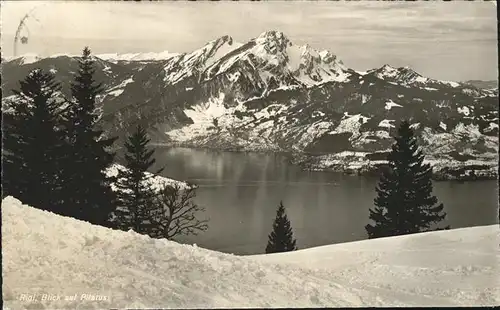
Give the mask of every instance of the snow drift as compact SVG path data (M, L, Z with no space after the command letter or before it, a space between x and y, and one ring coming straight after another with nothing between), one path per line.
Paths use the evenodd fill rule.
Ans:
M490 226L470 228L364 241L313 248L285 254L246 256L234 256L165 240L157 240L131 232L116 231L46 212L24 205L15 198L7 197L2 202L3 301L8 309L35 309L140 308L147 307L178 308L249 307L293 307L402 306L447 306L496 305L500 303L500 285L498 276L500 263L498 226Z

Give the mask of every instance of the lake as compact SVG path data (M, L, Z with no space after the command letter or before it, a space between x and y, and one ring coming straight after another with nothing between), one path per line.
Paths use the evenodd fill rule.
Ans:
M197 216L210 218L209 229L197 236L178 238L180 242L195 243L201 247L234 254L258 254L264 252L279 202L283 200L299 249L336 243L368 239L364 227L369 221L369 208L373 207L377 178L362 176L351 176L333 172L314 172L304 171L288 162L282 155L272 154L225 152L183 148L173 148L157 147L155 155L157 161L156 167L165 167L163 175L174 179L185 180L198 184L196 203L205 207L206 211ZM493 224L498 223L498 192L497 181L462 182L450 181L434 183L434 193L445 206L447 217L445 224L449 224L454 228Z

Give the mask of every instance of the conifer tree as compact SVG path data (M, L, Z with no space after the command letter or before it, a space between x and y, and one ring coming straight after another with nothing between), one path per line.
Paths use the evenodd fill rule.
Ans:
M71 145L69 160L66 164L68 201L72 204L75 210L74 217L96 224L105 225L109 216L114 209L115 195L111 188L112 179L103 172L112 164L115 155L109 149L117 138L104 138L102 130L97 129L98 116L96 112L96 97L102 90L101 84L96 83L94 79L95 68L90 49L86 47L83 51L83 55L79 60L79 69L71 86L72 100L69 109L68 139Z
M296 244L296 240L293 238L293 234L290 222L285 212L285 209L281 201L277 210L277 214L273 224L273 231L270 233L268 243L266 247L266 253L273 253L291 251L297 250Z
M67 216L69 210L63 207L64 203L62 195L65 180L61 174L61 164L64 160L67 148L64 138L64 115L60 107L57 96L60 86L54 79L52 75L35 68L20 84L20 89L14 91L16 102L10 107L11 111L1 111L4 120L3 133L3 155L2 159L4 195L11 195L33 206Z
M424 156L418 146L412 129L407 121L403 121L399 127L391 152L388 157L389 169L383 173L376 189L377 196L374 200L375 208L370 210L370 219L374 221L374 225L369 224L365 226L369 238L375 238L409 234L431 230L431 226L445 219L446 214L443 210L443 204L438 204L437 198L432 195L432 184L431 179L432 169L429 164L423 164ZM449 226L444 228L449 229Z
M156 194L151 186L154 175L147 172L150 167L156 162L153 157L154 149L148 150L147 146L150 141L144 128L139 125L134 133L129 137L125 143L126 152L125 157L126 164L124 169L119 170L117 181L117 191L118 201L114 220L116 227L123 230L127 230L131 229L139 233L147 234L151 227L150 217L155 208L155 198Z

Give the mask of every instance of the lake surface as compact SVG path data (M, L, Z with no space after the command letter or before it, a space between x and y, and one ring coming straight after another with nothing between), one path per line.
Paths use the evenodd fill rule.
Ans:
M163 175L180 180L187 180L199 185L195 202L205 207L206 211L197 216L210 218L209 229L197 236L176 239L182 242L194 243L205 248L235 254L253 254L264 253L278 204L282 200L292 225L293 230L299 249L336 243L367 239L364 227L369 221L369 209L373 207L377 178L344 175L339 173L302 171L299 167L292 165L281 155L268 154L221 152L195 149L158 147L155 152L157 167L165 166ZM454 228L493 224L498 223L498 189L496 181L456 182L434 182L434 193L445 206L447 217L445 224L449 224Z

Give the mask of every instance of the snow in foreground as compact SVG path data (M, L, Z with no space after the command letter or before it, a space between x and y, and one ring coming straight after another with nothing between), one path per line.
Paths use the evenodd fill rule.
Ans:
M12 197L7 197L2 202L3 300L8 309L142 308L147 307L173 308L330 306L414 306L491 305L500 304L499 261L499 228L495 225L356 242L313 248L285 254L246 256L235 256L164 240L156 240L130 232L115 231L29 207Z

